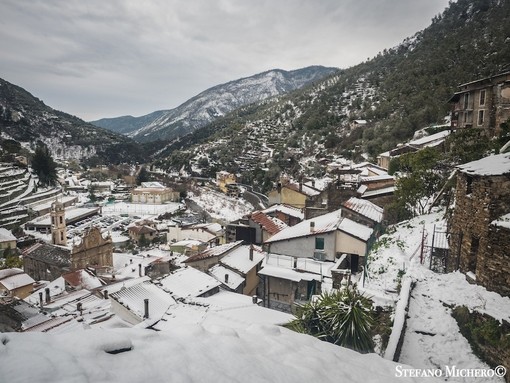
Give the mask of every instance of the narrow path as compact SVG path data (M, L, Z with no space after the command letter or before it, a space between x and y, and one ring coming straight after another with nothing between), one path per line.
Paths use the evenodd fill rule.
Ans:
M468 288L463 289L458 287L467 284L463 276L436 274L427 269L422 269L415 288L412 293L409 308L407 326L399 362L410 365L415 368L434 369L442 369L446 377L446 366L455 366L459 369L486 369L490 367L481 361L472 353L470 345L460 332L457 323L451 315L451 310L448 306L454 303L461 305L465 299L470 299L466 294ZM446 381L455 382L504 382L504 378L484 378L480 379L469 377L449 377ZM478 299L473 293L471 301ZM451 297L454 302L447 298ZM454 280L452 284L452 276Z

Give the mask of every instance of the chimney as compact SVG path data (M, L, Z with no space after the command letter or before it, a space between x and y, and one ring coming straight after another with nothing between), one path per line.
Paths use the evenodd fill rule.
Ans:
M282 187L282 183L280 182L278 182L277 185L277 193L280 194L281 194Z
M225 283L227 283L228 285L229 275L227 274L225 274Z
M43 308L43 293L41 292L39 292L39 295L40 307Z
M296 269L297 267L297 258L293 258L293 268Z
M109 297L109 295L108 290L104 290L103 295L104 295L104 299L108 299Z
M144 318L149 318L149 299L144 299Z
M139 277L142 277L142 265L140 264L138 264L139 273Z
M47 287L46 289L45 287L45 303L50 303L51 299L50 290L51 289Z
M258 297L255 295L253 295L252 298L252 303L254 304L258 304Z
M249 260L252 261L253 261L253 254L254 252L253 245L250 245L249 252Z
M77 305L77 309L80 313L80 316L84 315L83 314L83 309L82 302L78 302Z
M315 230L315 223L316 222L312 221L310 223L310 231L312 234Z
M313 188L314 186L315 188L315 179L312 179L311 183Z

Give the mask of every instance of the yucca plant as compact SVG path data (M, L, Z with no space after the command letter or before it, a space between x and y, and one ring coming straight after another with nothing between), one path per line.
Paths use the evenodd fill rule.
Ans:
M374 318L371 300L360 292L354 287L348 287L341 290L323 294L316 300L297 307L296 317L288 326L295 331L312 335L322 340L352 349L361 352L372 352L374 346L372 338L372 328L374 324Z

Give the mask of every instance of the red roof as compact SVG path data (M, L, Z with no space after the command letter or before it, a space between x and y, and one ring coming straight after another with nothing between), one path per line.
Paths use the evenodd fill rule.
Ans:
M251 219L258 224L271 235L276 234L288 226L279 219L271 217L259 211L257 211L251 214Z

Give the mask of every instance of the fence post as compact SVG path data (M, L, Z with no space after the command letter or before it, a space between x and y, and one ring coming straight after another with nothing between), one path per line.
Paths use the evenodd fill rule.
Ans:
M424 224L422 231L421 249L420 254L420 264L423 264L424 260L423 258L424 250L425 231L425 226Z
M430 258L430 262L429 269L433 270L432 269L432 262L434 251L435 232L436 234L435 228L435 224L433 228L433 233L431 247Z

